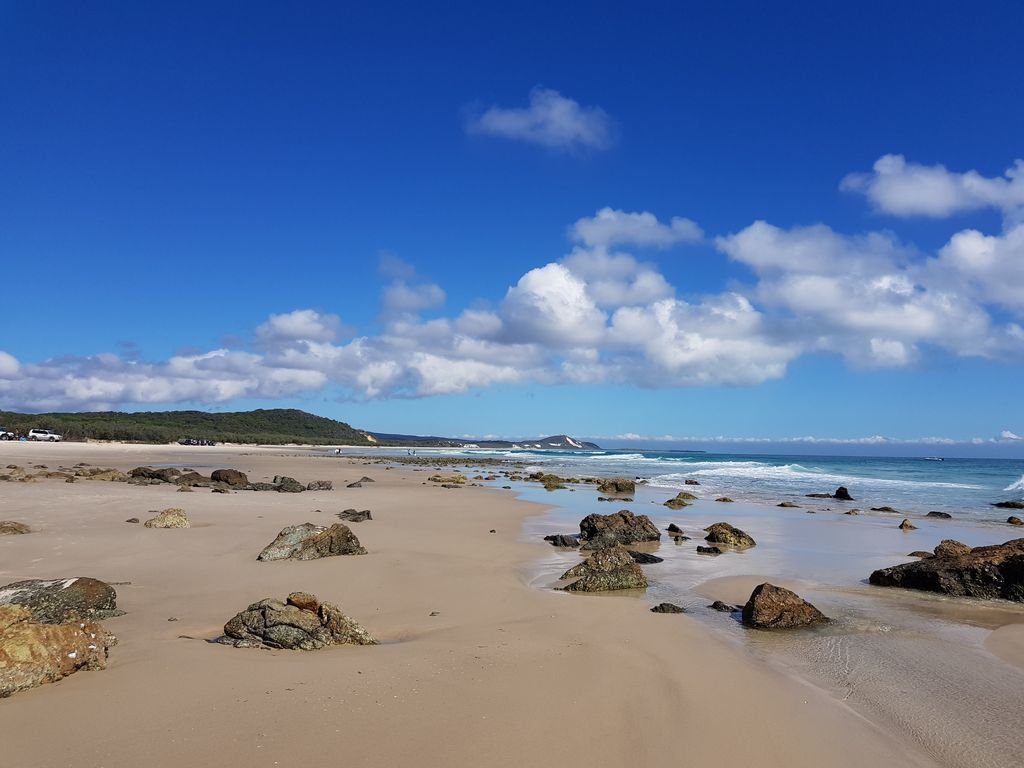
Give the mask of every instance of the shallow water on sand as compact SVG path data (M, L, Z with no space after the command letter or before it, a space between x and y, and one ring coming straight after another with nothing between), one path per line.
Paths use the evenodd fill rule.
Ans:
M996 627L1024 623L1024 606L1002 601L959 600L925 593L868 586L866 578L875 569L909 561L906 552L931 549L943 539L953 538L972 546L1002 542L1019 536L1020 531L1004 524L966 520L913 519L919 529L905 533L897 528L902 516L873 512L851 517L825 508L829 502L815 502L815 513L748 502L722 503L703 499L679 511L661 505L672 494L658 488L638 487L634 503L599 502L593 486L550 492L525 483L514 487L526 499L559 506L526 522L524 536L530 540L552 533L577 532L580 518L593 512L609 513L622 508L649 515L661 531L673 521L692 539L677 545L665 536L659 544L636 548L662 556L665 562L643 567L651 585L642 597L645 603L672 601L754 655L827 690L879 725L917 743L940 764L959 767L1024 766L1024 740L1019 721L1024 709L1024 670L992 654L984 641ZM742 605L755 585L767 581L790 587L835 620L819 629L784 632L751 631L741 626L737 614L718 613L706 607L714 598ZM725 520L754 536L757 547L714 557L695 553L706 525ZM581 558L578 552L554 550L533 569L531 584L550 589L561 573ZM596 599L589 595L570 595L568 599Z

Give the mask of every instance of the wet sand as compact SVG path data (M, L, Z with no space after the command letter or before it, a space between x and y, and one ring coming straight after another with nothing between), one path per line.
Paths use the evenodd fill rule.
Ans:
M79 461L127 469L138 464L241 468L255 481L284 473L302 480L331 479L338 490L303 494L176 492L171 487L46 480L0 485L0 518L25 521L38 532L0 539L0 579L5 583L19 579L86 575L127 585L117 587L124 616L103 622L121 638L105 671L83 673L0 701L4 764L21 768L154 766L297 765L316 760L368 766L444 766L757 764L767 766L934 765L905 740L888 735L829 694L800 682L727 642L696 617L651 615L652 598L578 596L530 588L528 565L549 555L547 545L523 542L523 522L546 510L495 489L422 486L426 473L309 456L303 450L0 444L0 464L69 466ZM237 649L205 642L219 634L225 620L254 600L304 589L338 604L384 642L377 647L341 647L311 653ZM258 563L254 555L286 525L304 522L329 523L344 508L372 509L374 520L351 526L371 554L306 562ZM185 508L195 527L185 530L150 530L123 521L170 505ZM343 485L365 473L378 481L353 490Z

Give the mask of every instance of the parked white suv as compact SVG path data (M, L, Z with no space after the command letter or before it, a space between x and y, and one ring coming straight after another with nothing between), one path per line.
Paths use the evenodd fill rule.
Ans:
M0 440L6 441L15 439L14 433L7 431L0 427Z
M39 441L58 442L62 440L62 436L61 435L46 429L31 429L28 433L28 440Z

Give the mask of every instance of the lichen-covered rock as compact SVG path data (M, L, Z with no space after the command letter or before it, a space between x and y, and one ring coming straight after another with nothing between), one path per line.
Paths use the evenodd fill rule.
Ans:
M763 583L754 589L742 612L742 620L745 625L762 629L782 629L808 626L829 621L827 617L811 604L789 590L767 583Z
M333 481L327 480L318 480L309 482L306 487L306 491L324 491L333 490Z
M1024 539L1015 539L999 545L976 547L965 554L938 556L878 570L872 573L869 580L872 585L899 587L936 592L956 596L965 596L991 599L996 597L1024 603Z
M124 482L128 479L128 475L116 469L88 468L90 469L79 469L74 472L75 476L90 480L110 482Z
M180 486L179 490L183 488L191 489L194 486L207 486L211 484L212 478L206 477L195 471L188 471L179 476L174 479L175 483Z
M175 468L164 468L156 469L146 466L133 468L128 474L131 479L152 480L160 482L173 482L175 478L181 475L181 471Z
M368 631L334 605L327 603L308 593L294 592L284 601L268 598L252 604L227 622L224 627L225 637L220 641L238 647L265 647L292 650L314 650L329 646L345 644L374 645L378 642Z
M211 474L210 479L215 482L219 482L234 487L242 487L248 485L249 481L246 474L238 470L231 468L215 469Z
M705 540L712 543L719 544L723 544L740 548L748 548L756 545L755 540L749 535L743 531L725 522L720 522L711 525L704 529L707 533Z
M695 495L685 491L681 491L674 497L664 502L664 506L674 509L679 509L689 505L693 501L697 499Z
M143 525L147 528L190 528L190 523L184 511L179 508L169 508L159 512L156 516L145 521Z
M354 509L347 509L337 514L339 519L348 522L365 522L373 519L372 514L370 510L364 510L358 511Z
M278 492L287 493L299 493L305 491L305 486L293 478L286 476L275 476L273 479L273 484Z
M661 533L646 515L635 516L630 510L620 510L619 512L603 515L595 513L587 516L580 523L580 538L584 549L596 549L617 544L627 544L650 541L660 541Z
M725 496L720 497L715 499L716 502L727 503L733 503L734 500L729 497Z
M257 559L261 561L272 561L286 559L309 560L332 556L367 554L358 539L347 526L337 522L328 528L309 523L286 527L279 534L274 541L262 550Z
M625 495L632 496L635 492L635 481L628 478L604 478L599 482L597 490L602 493L621 496Z
M31 533L31 528L27 525L23 523L15 521L0 521L0 535L21 535Z
M50 682L59 680L79 670L96 670L105 668L109 649L117 643L116 637L106 631L101 625L90 622L78 622L70 624L48 624L34 621L32 612L23 606L13 605L0 605L0 698Z
M696 552L699 554L712 555L719 555L723 553L720 548L716 546L712 546L708 547L698 545L696 548Z
M0 588L0 605L19 605L29 610L35 622L57 624L74 620L107 618L122 615L116 604L117 594L113 587L97 579L84 577L42 580L37 579L14 582Z
M562 575L561 579L578 579L563 588L568 591L585 592L609 591L647 588L647 581L642 570L623 546L611 546L597 551Z
M934 556L939 557L952 557L970 554L971 548L965 544L955 540L947 539L942 541L933 550Z

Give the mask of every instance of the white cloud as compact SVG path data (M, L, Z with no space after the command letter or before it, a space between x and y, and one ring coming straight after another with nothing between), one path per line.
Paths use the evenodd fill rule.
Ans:
M927 216L941 218L960 212L990 207L1009 212L1024 207L1024 160L1018 160L1000 177L986 177L973 170L962 173L950 171L943 165L928 166L906 161L903 155L888 154L875 161L872 173L851 173L842 180L840 189L862 193L882 212L898 216Z
M558 91L541 87L531 89L528 107L508 108L492 106L481 114L471 117L465 125L469 134L486 135L538 144L552 149L567 150L580 148L598 150L608 149L613 144L612 121L605 111L598 107L583 107L573 99L561 95Z
M267 321L256 329L256 338L263 342L298 341L332 341L338 336L341 326L340 319L335 315L325 314L309 309L303 309L284 314L272 314Z
M999 436L1000 439L1005 440L1015 441L1024 440L1024 437L1022 437L1009 430L1003 430Z
M539 342L559 348L571 347L597 343L605 332L606 314L599 309L588 294L586 282L561 264L551 263L527 272L507 293L500 310L510 339L531 342Z
M445 293L441 287L433 283L425 283L410 285L402 281L397 281L386 288L383 299L384 307L387 312L404 313L416 313L423 310L437 308L444 304L446 297Z
M939 260L933 267L936 279L942 280L952 287L981 301L998 304L1024 314L1024 223L1010 228L1000 236L985 235L975 229L965 230L955 234L939 253Z
M697 224L687 218L673 217L668 224L662 224L651 212L627 212L606 207L601 209L592 217L585 217L577 220L570 230L572 238L592 248L607 248L617 245L632 245L664 248L678 243L698 241L703 237L703 232Z

